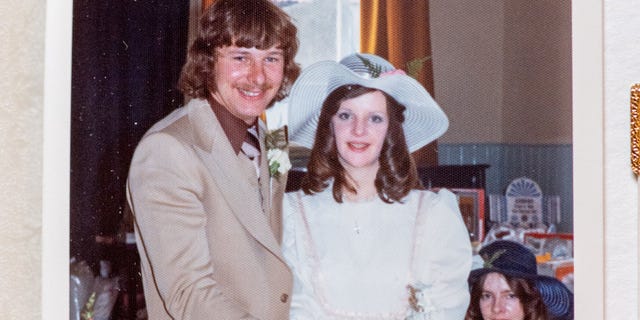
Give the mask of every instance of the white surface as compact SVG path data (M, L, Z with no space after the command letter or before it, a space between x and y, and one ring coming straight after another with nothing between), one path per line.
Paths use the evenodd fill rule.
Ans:
M604 196L603 173L603 74L602 66L603 56L602 34L603 30L602 9L602 0L587 0L572 2L573 22L572 42L573 56L573 107L574 189L574 235L576 240L574 253L575 259L575 296L576 302L575 315L576 319L604 319L605 298L604 293L604 229L603 200Z
M43 223L42 242L42 319L52 319L54 315L69 315L69 229L69 225L70 141L71 48L72 12L72 1L67 1L48 2L47 9L46 25L44 89L44 134L43 151L44 155L43 178L43 206L42 219Z
M630 166L630 88L633 83L640 83L640 2L628 0L604 0L604 96L605 110L604 114L605 138L604 154L605 192L605 230L606 242L605 247L606 277L606 319L638 319L638 206L637 185Z
M39 296L42 286L40 275L41 265L41 218L42 200L41 196L42 156L42 109L43 93L42 70L44 66L44 25L45 10L40 1L28 0L3 0L0 12L0 39L4 42L0 46L0 68L3 76L0 80L0 173L0 271L0 319L28 319L40 317Z

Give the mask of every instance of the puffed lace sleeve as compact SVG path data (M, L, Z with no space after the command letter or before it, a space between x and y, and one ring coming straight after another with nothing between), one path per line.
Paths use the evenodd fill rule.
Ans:
M283 244L282 242L283 255L293 274L293 288L290 315L290 320L304 320L321 319L317 317L321 314L320 307L314 298L312 290L310 270L309 264L312 260L307 249L307 238L306 231L300 211L300 203L303 192L299 191L285 194L283 205Z
M425 309L433 311L431 319L463 319L469 303L469 294L467 280L471 267L472 253L468 232L460 213L456 196L448 190L443 189L436 193L422 191L423 201L417 223L418 232L417 236L415 269L416 277L423 289L424 296L426 303Z

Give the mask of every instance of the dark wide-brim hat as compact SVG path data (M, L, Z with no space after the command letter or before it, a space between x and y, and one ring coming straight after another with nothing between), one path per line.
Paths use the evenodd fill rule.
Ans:
M574 317L573 307L574 309L573 294L562 282L555 278L537 274L537 264L535 256L529 249L517 242L506 240L497 240L482 248L479 252L484 261L484 267L479 269L472 270L468 279L470 288L481 279L480 278L486 274L494 272L508 276L518 278L528 279L533 283L540 294L549 314L550 318L554 320L570 320Z
M288 122L289 140L306 148L312 148L314 141L320 113L324 102L330 93L340 86L352 84L380 90L391 96L399 103L405 106L403 128L409 152L415 151L438 138L447 130L449 122L446 115L432 97L419 82L402 72L393 72L397 69L386 60L378 56L370 54L353 54L346 57L339 62L331 61L321 61L313 64L303 70L291 89L288 116Z

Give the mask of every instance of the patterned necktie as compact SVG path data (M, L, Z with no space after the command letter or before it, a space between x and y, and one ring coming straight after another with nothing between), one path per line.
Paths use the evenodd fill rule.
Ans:
M256 168L256 172L259 177L260 159L260 149L257 132L255 126L252 126L247 129L247 133L241 147L242 152L253 162Z

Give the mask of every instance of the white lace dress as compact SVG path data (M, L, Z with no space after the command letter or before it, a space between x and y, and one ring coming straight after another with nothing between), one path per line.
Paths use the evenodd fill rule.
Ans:
M362 202L348 202L338 203L334 200L329 186L324 192L310 196L300 191L286 194L284 201L284 220L283 249L284 255L294 274L294 284L291 314L293 320L324 319L405 319L409 308L409 292L406 285L422 284L424 290L428 319L463 319L469 300L467 280L471 265L471 250L468 233L460 215L455 195L444 188L438 193L414 190L401 203L387 204L378 199Z

